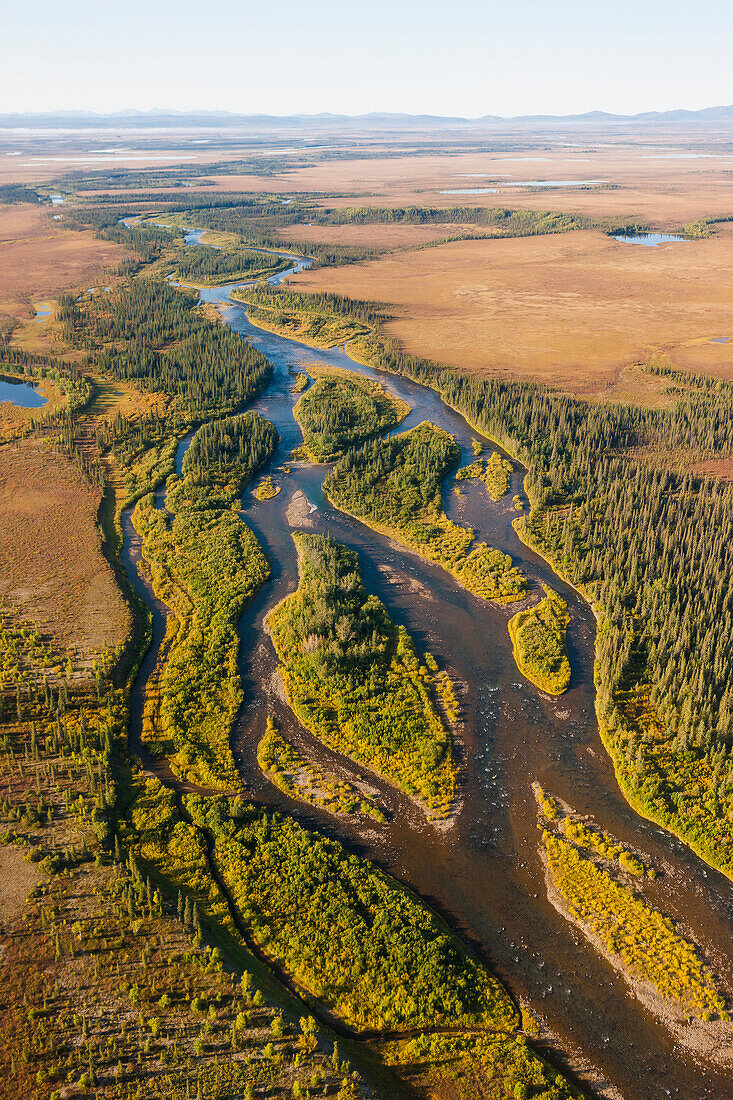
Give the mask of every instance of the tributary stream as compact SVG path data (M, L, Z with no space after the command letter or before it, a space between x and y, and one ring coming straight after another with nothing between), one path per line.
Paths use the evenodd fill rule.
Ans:
M328 467L287 460L302 436L292 414L294 372L315 362L365 374L408 403L412 410L398 432L427 420L449 431L463 450L463 464L472 461L472 429L429 388L355 364L342 349L320 351L257 328L229 295L236 284L201 291L202 300L218 305L225 322L269 357L275 370L265 393L249 406L274 423L281 437L277 453L261 473L270 474L283 491L269 501L257 502L247 488L241 514L258 536L271 565L272 577L247 608L241 621L240 668L246 698L231 738L248 799L280 810L376 862L427 900L488 964L514 997L545 1022L555 1041L539 1048L558 1066L576 1070L590 1092L632 1100L675 1096L690 1100L733 1098L733 1077L720 1068L699 1063L634 997L625 981L547 901L532 783L535 779L625 843L640 850L661 875L646 891L650 900L679 921L712 966L727 997L733 995L733 884L703 863L673 836L639 817L625 802L598 734L594 710L593 674L595 619L587 603L519 540L512 526L515 492L525 501L522 469L515 469L509 494L494 504L479 481L463 481L457 496L451 474L444 484L445 509L452 520L475 528L477 539L508 553L529 578L535 600L548 583L566 599L570 611L569 652L573 673L569 690L557 700L543 695L521 677L515 664L506 623L518 606L501 607L474 597L444 572L328 505L320 489ZM297 558L291 534L297 528L328 534L358 551L365 587L382 599L394 621L406 627L422 651L429 650L456 683L463 715L456 748L460 767L458 811L449 826L430 824L416 804L383 782L323 747L297 721L278 690L277 657L262 624L267 612L298 585ZM271 713L281 731L318 762L335 765L341 775L365 778L379 792L390 818L384 825L322 811L291 800L270 783L258 768L255 749ZM124 558L130 580L153 612L153 641L133 689L131 739L138 744L145 688L164 634L166 612L139 574L140 542L127 511L123 516ZM309 501L292 528L286 514L299 490ZM190 436L179 445L178 469ZM185 239L198 243L201 234L195 230Z

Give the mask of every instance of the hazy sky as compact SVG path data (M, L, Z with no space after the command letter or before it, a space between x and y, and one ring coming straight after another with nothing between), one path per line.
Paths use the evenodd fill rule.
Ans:
M368 0L360 4L330 0L200 0L35 0L34 4L13 0L1 21L3 46L0 70L0 112L83 108L104 111L128 108L224 109L241 112L291 113L393 111L462 115L575 112L596 108L624 113L682 106L693 108L733 102L733 5L727 0L502 0Z

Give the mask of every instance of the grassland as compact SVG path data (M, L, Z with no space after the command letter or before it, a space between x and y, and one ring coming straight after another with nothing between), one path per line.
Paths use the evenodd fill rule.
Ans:
M560 695L567 689L572 674L566 648L566 632L570 621L565 600L544 585L545 597L535 606L519 612L509 620L508 626L516 662L521 673L541 690L554 695Z
M382 386L371 380L349 372L328 373L320 370L312 386L300 397L294 408L293 413L303 433L303 445L309 456L315 461L328 462L340 456L346 450L397 426L411 410L405 402L388 394Z
M33 303L43 299L55 299L63 292L80 285L91 286L105 267L116 264L125 254L120 245L95 239L91 233L65 230L52 220L48 209L27 205L4 206L0 207L0 322L10 323L11 329L18 321L25 324L19 335L26 331L29 337L40 338L42 328L32 319L35 312Z
M294 745L279 733L272 720L268 717L266 730L257 748L257 760L261 769L279 789L293 798L338 814L364 814L384 822L384 815L372 801L348 782L316 765L296 749Z
M729 345L710 343L711 338L728 335L733 267L733 232L725 225L713 239L645 249L617 242L598 230L518 239L457 242L418 252L393 255L362 265L303 272L292 278L289 285L299 293L330 291L356 299L388 302L384 334L393 337L404 351L479 375L504 374L533 379L579 395L604 395L630 363L644 362L661 352L682 369L702 369L720 377L733 378L733 351Z
M74 463L44 442L31 438L0 447L0 545L2 549L2 571L0 575L0 596L23 617L38 623L44 635L53 638L57 645L83 654L86 664L123 644L130 626L129 613L105 557L96 523L101 497L100 490L91 487Z
M282 665L281 673L292 708L307 728L332 748L370 767L423 803L433 814L447 814L453 802L455 780L450 737L433 704L429 689L431 677L420 661L407 632L392 623L383 604L364 590L355 553L332 540L300 533L294 536L299 554L300 588L269 613L268 627Z
M324 491L337 507L444 567L472 592L482 598L511 603L526 593L526 580L508 556L483 544L474 545L474 531L453 523L444 513L440 486L446 473L457 465L460 457L459 449L449 434L431 424L424 423L388 440L376 440L344 456L324 480Z

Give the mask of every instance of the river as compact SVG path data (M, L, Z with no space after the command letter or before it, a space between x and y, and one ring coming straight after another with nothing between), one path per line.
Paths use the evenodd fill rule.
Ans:
M626 982L547 901L531 783L535 779L624 842L642 851L661 876L646 889L648 898L680 922L710 962L726 995L733 1001L733 884L703 863L672 835L639 817L625 802L600 739L594 712L593 674L595 618L585 601L521 543L512 526L514 493L525 501L522 469L516 468L508 496L494 504L480 483L462 481L463 495L454 494L452 476L446 479L443 498L449 518L474 528L478 539L509 553L529 578L535 597L547 582L567 600L571 618L568 646L573 673L568 691L558 700L544 696L523 680L515 665L506 624L516 607L499 607L472 596L439 567L426 562L329 506L320 489L328 467L296 462L287 476L278 470L302 439L293 415L293 370L307 370L309 362L329 364L374 378L412 407L399 432L426 419L450 431L470 463L474 431L431 390L404 379L355 364L342 349L317 350L257 328L229 295L239 283L200 291L202 300L215 304L232 329L260 349L273 362L274 374L266 392L250 406L274 423L281 437L277 451L264 470L283 488L278 496L261 504L246 490L241 514L260 539L272 568L272 577L247 608L240 624L240 666L245 698L231 738L247 796L256 803L286 811L305 825L333 836L409 885L438 910L524 1005L545 1023L554 1037L551 1045L536 1044L557 1066L570 1068L598 1095L640 1100L674 1096L690 1100L733 1097L733 1083L727 1071L697 1062L631 993ZM460 770L460 806L449 828L430 825L416 805L383 782L367 777L383 796L390 819L384 826L335 816L287 798L264 777L256 763L256 747L270 712L281 730L319 762L337 761L343 775L368 775L320 745L299 724L276 690L278 660L262 625L265 614L297 585L297 558L285 512L299 489L315 507L307 521L313 531L330 534L358 551L366 589L380 596L394 621L404 624L422 650L428 649L456 683L463 714L457 748ZM153 611L154 640L140 668L131 698L131 739L138 742L145 688L163 637L166 613L136 569L141 547L128 512L123 514L124 562L133 585ZM277 283L308 262L294 257L294 267L270 280ZM185 240L198 244L201 234L193 230ZM179 445L179 466L190 436Z

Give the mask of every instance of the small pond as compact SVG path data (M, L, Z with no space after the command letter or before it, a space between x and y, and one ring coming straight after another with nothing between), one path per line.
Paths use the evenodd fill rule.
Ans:
M37 392L34 385L20 381L15 381L5 377L0 377L0 402L9 402L16 406L27 408L34 408L41 407L46 404L48 399Z
M683 242L688 239L678 235L672 234L648 232L649 233L634 233L626 234L622 233L613 235L613 239L624 243L635 244L650 247L654 247L666 243Z

